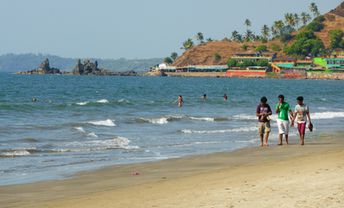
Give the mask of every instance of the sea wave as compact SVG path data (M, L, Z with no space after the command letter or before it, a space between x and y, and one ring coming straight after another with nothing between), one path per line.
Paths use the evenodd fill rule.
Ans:
M104 120L94 121L90 121L86 122L86 123L98 126L105 126L112 127L116 126L116 123L115 125L114 120L108 119Z
M100 103L106 104L104 103L108 103L110 102L106 99L101 99L95 102Z
M167 115L169 116L165 116L158 118L145 118L141 117L136 119L137 122L140 123L148 123L157 124L161 125L166 124L171 121L180 120L185 116L175 115Z
M115 137L111 139L101 140L93 140L78 142L72 142L64 144L63 146L68 147L67 149L60 148L59 151L78 152L100 151L115 149L117 149L134 150L139 149L139 146L130 145L131 141L128 138L119 136L115 136Z
M76 105L78 105L82 106L86 105L90 103L89 101L84 101L86 102L77 102Z
M73 128L82 133L86 133L86 132L83 127L75 127Z
M240 132L245 132L256 131L257 129L257 127L242 127L240 128L229 129L219 130L197 130L185 129L181 130L182 133L187 134L218 134L223 133Z
M91 132L86 135L89 137L91 137L98 138L98 134L97 136L94 132Z
M31 155L30 151L24 149L22 150L6 150L0 153L0 157L11 157L26 156Z
M319 112L311 113L311 119L316 119L314 120L321 119L325 119L340 118L344 118L344 112L332 112L329 111L325 112Z
M189 117L189 119L194 120L203 121L207 121L214 122L215 120L215 118L209 117L191 117L193 116Z

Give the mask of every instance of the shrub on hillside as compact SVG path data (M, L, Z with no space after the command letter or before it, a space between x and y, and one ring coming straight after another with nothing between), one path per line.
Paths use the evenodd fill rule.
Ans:
M300 32L296 37L296 42L295 42L291 45L285 48L285 52L289 55L300 56L307 56L310 54L313 56L317 56L321 54L324 50L325 49L324 45L322 41L316 37L314 33L310 31Z
M267 46L265 45L260 45L258 46L254 49L258 52L262 52L267 51Z

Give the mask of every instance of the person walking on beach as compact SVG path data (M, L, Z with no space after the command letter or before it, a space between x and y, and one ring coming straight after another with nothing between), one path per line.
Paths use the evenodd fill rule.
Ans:
M291 119L293 118L293 114L289 104L288 103L284 101L284 97L283 95L279 95L278 97L279 101L276 105L276 112L278 115L277 124L279 132L279 141L278 145L282 145L283 144L282 139L283 139L283 135L285 135L286 144L288 144L289 122L289 117L288 112L290 115Z
M261 146L268 146L268 141L270 130L270 123L269 116L272 115L272 111L269 105L268 103L267 105L267 99L265 96L261 98L261 102L260 103L257 107L256 111L256 115L258 118L258 122L259 122L258 126L261 144Z
M178 98L177 103L178 101L178 107L182 107L183 103L183 99L182 95L179 95Z
M305 132L306 128L307 120L308 118L309 124L309 129L312 130L312 125L310 116L309 107L303 102L304 98L302 96L298 96L300 97L297 97L297 104L295 107L294 113L292 121L291 126L294 126L294 120L296 120L297 124L298 131L300 136L300 145L304 145Z

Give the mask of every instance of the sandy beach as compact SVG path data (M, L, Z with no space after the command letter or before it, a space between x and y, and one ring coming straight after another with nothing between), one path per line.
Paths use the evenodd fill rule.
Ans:
M71 178L61 180L0 187L0 201L1 207L85 207L122 207L233 207L344 207L344 142L341 134L323 136L308 142L306 146L297 145L295 139L293 144L279 147L272 144L269 148L247 148L231 152L220 153L167 160L156 162L129 165L115 166L95 171L81 173Z

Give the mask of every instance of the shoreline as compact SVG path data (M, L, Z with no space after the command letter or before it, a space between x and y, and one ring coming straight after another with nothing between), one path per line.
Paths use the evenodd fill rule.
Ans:
M222 178L224 174L232 175L236 178L243 177L243 172L254 169L259 169L268 174L273 170L267 171L266 168L272 166L277 166L282 163L290 163L294 164L300 158L307 158L317 164L324 160L324 156L339 155L344 156L344 143L342 140L344 133L336 133L338 134L320 136L307 142L305 147L297 146L293 138L293 144L280 147L273 145L268 148L252 147L248 147L230 152L223 152L204 155L189 156L180 158L151 162L141 163L126 165L117 165L103 168L99 170L89 171L79 173L70 178L59 180L48 181L18 185L0 186L0 203L6 207L71 207L71 205L78 207L99 207L103 202L105 207L139 207L140 204L131 203L126 198L139 202L139 197L132 193L143 188L148 186L154 189L165 185L165 183L172 184L171 189L179 188L172 185L180 182L186 193L197 191L193 186L202 182L207 186L213 184L212 180L203 180L211 175L218 175L220 181L228 179ZM117 199L105 200L102 198L115 193L123 197L114 197ZM153 197L161 194L157 188L154 193L143 196L145 197ZM149 200L146 202L142 201L142 207L147 207L153 201ZM186 187L183 186L197 179L201 181L187 185ZM339 162L344 165L344 159L338 158ZM174 202L178 203L179 199L173 199L170 203ZM122 206L119 203L115 206L117 201L122 201ZM250 174L262 174L254 171L254 173L250 172ZM174 207L161 205L156 207ZM100 200L90 200L95 197ZM294 167L286 167L288 170ZM241 174L236 173L238 170ZM190 190L186 188L190 186ZM198 203L197 199L194 203ZM159 198L153 200L159 200Z

